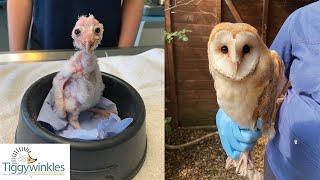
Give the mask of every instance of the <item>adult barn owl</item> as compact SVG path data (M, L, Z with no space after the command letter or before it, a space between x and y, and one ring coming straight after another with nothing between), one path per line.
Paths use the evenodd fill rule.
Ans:
M284 73L284 65L281 59L275 51L270 51L259 36L257 30L248 24L242 23L222 23L215 26L211 33L208 44L209 70L214 80L214 87L216 91L218 104L230 118L234 120L241 128L246 129L256 130L258 117L261 117L263 121L262 126L262 133L268 137L272 137L275 133L272 123L274 121L276 113L276 101L286 83L286 79ZM243 176L247 176L251 179L257 179L253 172L248 170L254 169L249 152L243 152L238 160L227 159L227 163L226 168L233 166L237 167L235 172Z

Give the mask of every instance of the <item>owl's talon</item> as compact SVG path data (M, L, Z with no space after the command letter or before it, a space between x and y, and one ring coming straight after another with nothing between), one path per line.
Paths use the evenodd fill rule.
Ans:
M97 117L101 117L109 119L107 118L109 118L111 113L118 114L117 110L116 109L108 110L99 109L95 108L92 108L88 110L96 113L98 113L94 116Z
M254 165L252 161L249 156L249 152L243 152L240 157L239 161L237 165L236 170L235 172L241 176L247 177L246 176L248 175L248 171L254 169Z
M235 162L232 158L228 157L226 161L226 164L225 169L228 170L235 166Z

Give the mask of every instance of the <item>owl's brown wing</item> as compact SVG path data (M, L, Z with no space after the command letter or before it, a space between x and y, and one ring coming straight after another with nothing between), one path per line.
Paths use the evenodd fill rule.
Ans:
M270 76L270 83L265 89L260 99L259 114L263 121L262 126L262 133L268 137L273 137L275 133L274 127L272 125L273 121L274 122L277 110L276 103L277 98L279 97L287 81L285 76L284 74L285 68L283 62L279 56L275 51L271 51L271 56L273 68L273 72Z

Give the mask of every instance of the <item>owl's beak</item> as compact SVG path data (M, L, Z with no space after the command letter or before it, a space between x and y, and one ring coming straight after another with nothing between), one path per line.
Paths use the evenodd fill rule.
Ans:
M240 54L241 52L234 51L234 53L232 55L231 61L233 65L235 74L237 74L240 64L241 60L241 56ZM235 50L237 49L236 47Z
M240 61L236 61L234 62L233 63L236 74L238 71L238 69L240 65Z
M85 48L87 53L91 52L90 51L90 49L91 51L94 44L94 42L92 41L88 41L86 42L85 43Z
M238 72L238 63L234 63L235 74L236 73Z

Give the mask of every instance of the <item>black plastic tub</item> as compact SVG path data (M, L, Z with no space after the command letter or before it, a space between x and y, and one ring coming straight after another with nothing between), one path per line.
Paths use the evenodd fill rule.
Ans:
M102 72L103 81L106 86L103 96L114 102L117 106L120 118L132 117L133 121L130 126L121 133L111 138L93 141L78 141L65 138L57 135L44 128L37 121L37 117L44 101L52 86L52 81L56 73L54 73L44 77L37 81L28 89L24 95L21 103L19 123L16 132L15 143L63 143L70 144L71 158L71 179L80 180L95 179L99 180L112 179L132 179L137 173L143 164L146 154L146 147L145 108L142 98L134 88L124 81L114 76Z

